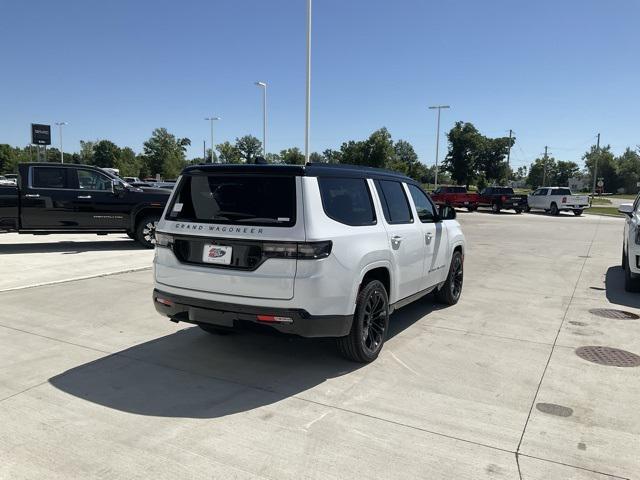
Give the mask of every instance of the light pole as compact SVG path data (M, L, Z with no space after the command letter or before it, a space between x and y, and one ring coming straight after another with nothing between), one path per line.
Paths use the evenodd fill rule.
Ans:
M427 108L432 109L438 109L437 120L437 130L436 147L435 170L435 181L434 183L436 189L438 185L438 168L439 146L440 120L441 110L451 108L447 105L438 105L436 106L431 106Z
M311 96L311 41L312 19L312 0L307 0L307 54L306 77L306 108L305 131L305 163L308 163L310 159L310 154L309 149L310 145L310 124Z
M63 165L64 161L63 142L63 135L62 128L64 125L68 125L68 122L55 122L55 123L59 128L60 153L61 162Z
M210 121L211 127L211 134L210 138L211 144L211 153L212 151L211 159L211 163L213 163L214 147L214 121L220 120L222 118L218 117L209 117L205 118L206 121ZM205 164L206 162L206 154L205 156Z
M266 157L266 148L267 126L267 99L266 101L267 95L267 86L266 82L255 82L255 85L263 89L263 156Z

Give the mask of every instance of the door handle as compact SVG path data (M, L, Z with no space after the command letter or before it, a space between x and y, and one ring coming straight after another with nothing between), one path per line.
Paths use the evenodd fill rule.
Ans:
M81 199L90 199L92 198L91 195L80 195L76 198Z
M395 235L391 237L391 241L394 243L399 243L401 242L403 237L398 235Z
M433 236L432 233L426 233L425 236L425 241L427 245L430 244Z
M38 198L41 196L38 194L25 194L25 198Z

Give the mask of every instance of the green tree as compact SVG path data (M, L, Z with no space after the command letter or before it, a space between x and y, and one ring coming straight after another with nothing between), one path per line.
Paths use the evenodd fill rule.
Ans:
M536 158L532 164L530 165L526 183L532 188L535 188L547 186L553 186L557 185L556 181L557 175L557 165L556 160L552 157L546 157L546 161L544 157L542 158Z
M152 176L159 172L164 178L173 178L177 177L186 164L186 156L185 158L186 147L192 142L187 138L182 138L178 139L164 128L158 128L153 131L151 138L144 143L144 151L148 168Z
M84 141L80 140L80 159L82 164L89 165L93 165L94 163L93 157L94 153L94 148L95 142L91 141Z
M325 159L323 155L317 152L313 152L309 155L309 159L311 163L325 163Z
M362 165L367 165L367 153L368 149L366 141L357 141L351 140L347 142L344 142L341 146L339 158L341 164Z
M246 135L236 139L236 147L239 151L242 157L246 163L253 163L256 157L260 155L262 151L262 142L257 138L251 135Z
M450 173L453 180L460 185L464 184L468 188L470 184L476 177L476 164L482 139L482 136L472 123L457 121L454 126L447 134L449 149L444 162L444 167L446 171Z
M373 132L367 141L367 148L366 165L373 167L377 167L384 168L393 158L395 153L392 139L388 130L384 127L374 132Z
M93 148L93 164L102 168L118 168L117 165L119 161L120 153L120 148L114 143L108 140L101 140L96 143Z
M0 173L13 173L15 168L18 162L18 156L16 150L20 150L12 148L9 144L0 144Z
M608 145L599 149L595 146L592 146L589 151L583 155L586 167L589 172L591 185L593 181L594 168L597 160L597 178L604 178L604 189L608 192L614 192L623 185L618 176L616 166L616 162L610 146Z
M555 172L554 185L561 186L569 186L569 179L576 176L580 174L580 169L577 163L570 161L557 161L556 166Z
M218 159L223 163L238 164L243 162L242 154L238 148L234 145L227 141L226 142L216 145L216 148L219 153Z
M506 162L506 158L510 144L515 140L507 137L495 138L489 138L481 135L477 140L475 157L476 157L475 167L477 172L482 173L488 181L500 183L508 178L509 174L509 169Z
M305 162L305 157L298 147L295 147L283 150L280 153L281 162L285 164L298 165L303 165Z
M327 149L322 152L322 156L324 157L324 161L327 163L341 163L341 152L336 150L328 149Z
M275 153L267 153L265 158L268 163L273 164L278 164L282 163L282 160L279 154Z
M640 156L637 151L627 148L623 154L616 158L617 168L617 172L619 179L620 186L625 189L625 193L635 193L639 191L637 185L640 180Z
M408 142L404 140L398 140L394 146L394 156L388 163L386 167L392 170L399 171L415 179L419 180L419 176L424 172L417 172L419 163L418 161L418 157L412 145Z
M137 177L140 175L141 165L141 160L130 147L125 147L120 150L120 154L115 164L115 168L119 169L121 177L128 176Z

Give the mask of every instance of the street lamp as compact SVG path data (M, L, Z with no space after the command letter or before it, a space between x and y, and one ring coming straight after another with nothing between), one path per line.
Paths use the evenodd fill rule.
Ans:
M437 122L437 130L436 147L435 170L435 181L434 183L436 189L438 185L438 167L439 145L440 121L441 110L451 108L447 105L437 105L435 106L431 106L427 108L432 109L438 109Z
M311 38L312 16L312 0L307 0L307 39L306 84L306 107L305 130L305 163L310 162L310 142L309 138L310 134L310 121L311 99Z
M267 86L266 82L261 82L259 81L254 83L257 86L263 88L263 156L266 157L266 146L267 124L267 107L266 103L267 91Z
M212 153L211 158L211 163L213 163L214 147L214 121L220 120L222 118L218 117L209 117L205 118L206 121L210 121L211 125L211 134L210 138L211 144L211 149ZM206 157L205 159L204 158L206 164Z
M55 122L55 123L59 128L60 153L61 163L64 163L63 142L63 136L62 128L64 125L68 125L68 122Z

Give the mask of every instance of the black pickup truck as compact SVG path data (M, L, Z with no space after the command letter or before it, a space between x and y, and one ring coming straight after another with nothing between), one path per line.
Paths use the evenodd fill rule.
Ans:
M160 217L171 192L165 189L142 189L131 186L119 178L97 167L73 164L43 163L20 164L17 186L0 186L0 231L16 231L20 233L42 234L55 233L91 233L102 234L123 232L146 248L153 248L155 241L155 225Z
M490 207L493 213L498 213L504 209L513 209L518 214L522 213L522 211L526 209L528 203L526 195L521 195L515 194L513 188L507 187L494 186L492 187L487 187L480 192L478 200L478 206L483 207Z

